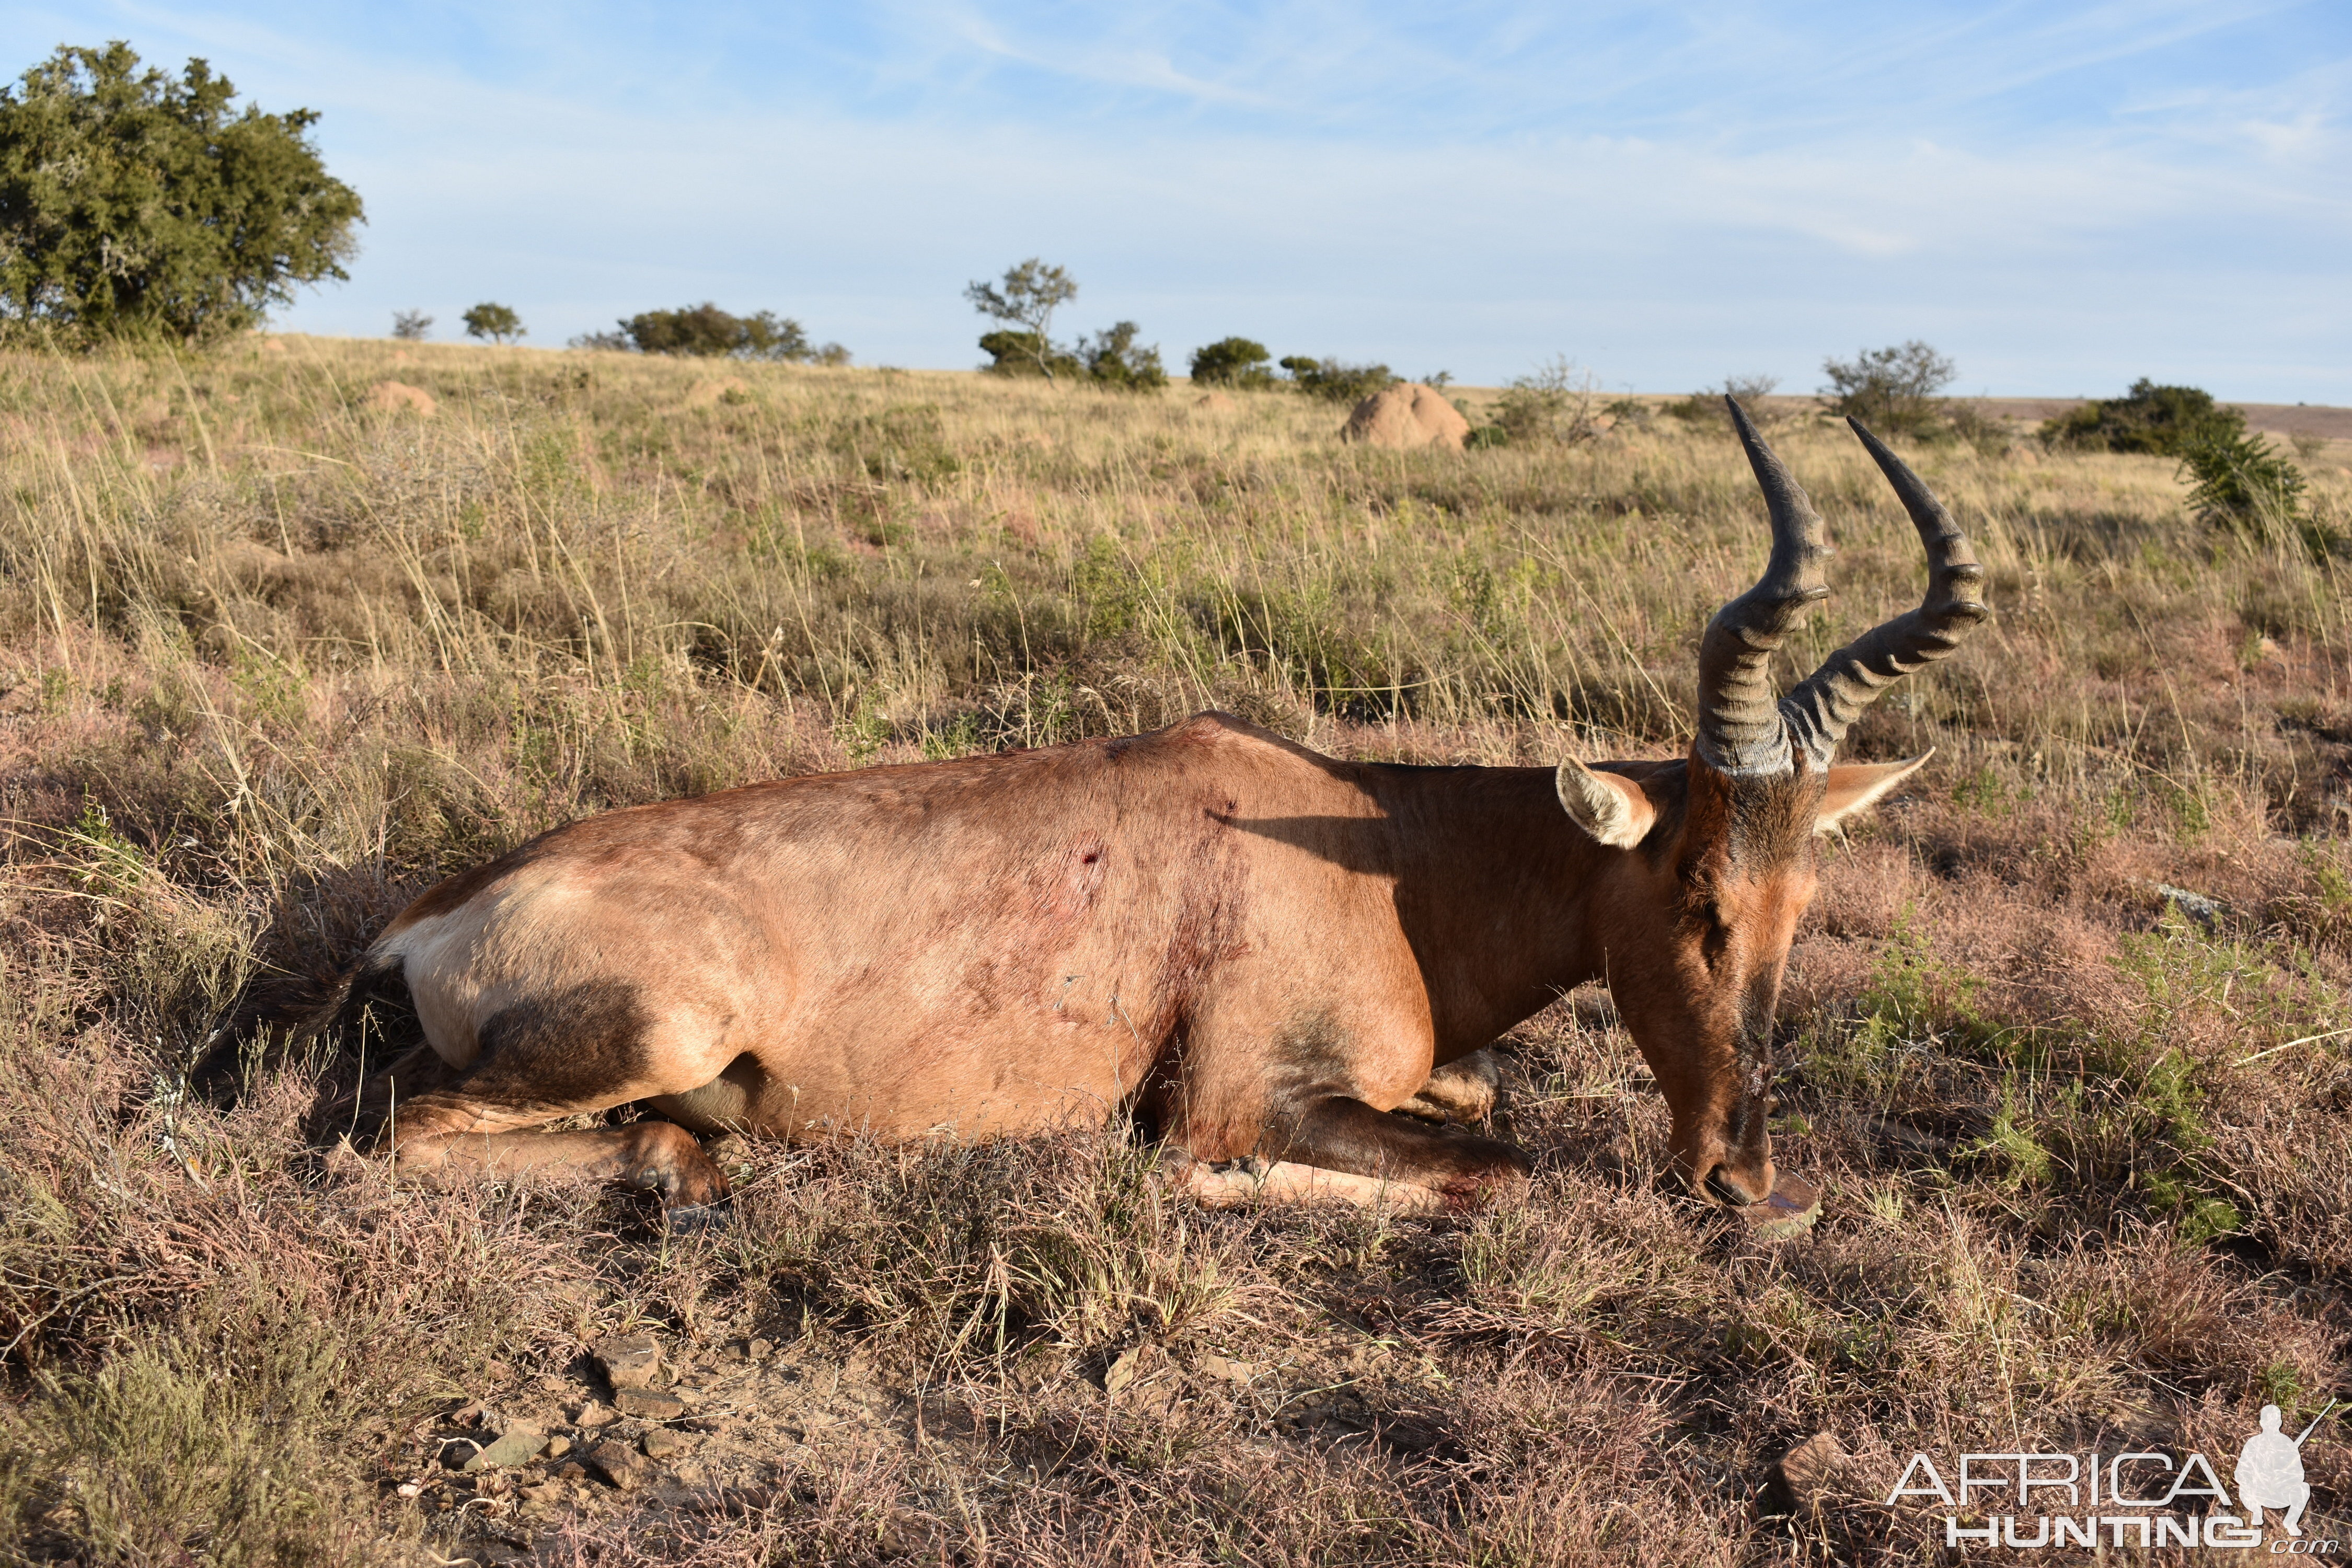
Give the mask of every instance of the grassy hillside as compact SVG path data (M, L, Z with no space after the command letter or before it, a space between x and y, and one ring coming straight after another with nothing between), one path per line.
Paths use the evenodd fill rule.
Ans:
M0 404L0 782L9 829L0 908L0 1515L16 1555L93 1562L445 1561L1312 1563L1902 1561L1941 1553L1939 1521L1879 1503L1912 1451L2189 1447L2231 1456L2266 1399L2299 1427L2339 1387L2352 1268L2352 644L2342 562L2206 530L2162 460L1932 447L1914 458L1979 542L1997 619L1952 662L1877 706L1846 750L1866 759L1938 750L1923 783L1830 850L1783 999L1780 1159L1829 1186L1815 1235L1755 1246L1664 1178L1664 1108L1602 994L1580 993L1513 1036L1503 1131L1539 1159L1528 1202L1474 1217L1196 1213L1160 1196L1143 1152L1109 1136L1036 1148L727 1150L743 1179L736 1226L673 1236L633 1201L593 1191L396 1184L341 1092L404 1040L398 1017L339 1056L245 1051L227 1095L183 1087L244 1005L331 971L430 881L583 812L758 779L1150 728L1213 704L1349 757L1494 763L1666 753L1685 744L1699 627L1763 563L1762 508L1731 437L1667 422L1572 448L1404 455L1340 447L1328 405L1243 394L1229 409L950 374L702 366L599 355L278 339L207 361L6 359ZM1799 666L1918 597L1924 569L1910 527L1850 436L1793 416L1769 432L1832 522L1835 596L1795 652ZM511 1426L640 1445L645 1424L571 1425L603 1388L583 1347L633 1328L658 1335L688 1416L626 1492L559 1457L475 1478L454 1462ZM1772 1464L1816 1431L1852 1457L1819 1494L1791 1496ZM2305 1455L2327 1512L2352 1473L2332 1427ZM2322 517L2352 523L2352 479L2314 475Z

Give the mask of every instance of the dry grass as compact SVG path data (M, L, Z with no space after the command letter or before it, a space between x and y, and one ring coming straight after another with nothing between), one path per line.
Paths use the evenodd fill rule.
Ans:
M1954 665L1882 704L1852 739L1863 757L1940 748L1927 784L1832 851L1784 1007L1783 1159L1828 1181L1829 1214L1809 1240L1760 1250L1662 1183L1664 1110L1601 997L1575 997L1514 1036L1506 1130L1540 1161L1525 1206L1462 1219L1193 1212L1166 1201L1118 1136L1033 1147L731 1151L747 1178L735 1227L677 1236L599 1192L406 1189L352 1149L335 1096L402 1041L399 1018L338 1055L233 1048L227 1094L187 1078L260 1004L338 964L432 879L585 811L770 776L1146 728L1214 703L1347 755L1490 763L1661 752L1684 736L1697 629L1762 560L1760 509L1728 439L1661 425L1574 448L1408 456L1339 447L1328 407L1269 393L1228 411L954 375L755 369L294 339L208 361L9 359L0 390L0 787L9 825L0 983L0 1514L15 1557L89 1563L344 1561L1284 1563L1909 1561L1942 1552L1926 1516L1877 1505L1911 1451L2191 1445L2231 1453L2264 1399L2312 1412L2339 1385L2352 1268L2352 681L2342 566L2201 531L2159 461L1932 448L1918 462L1979 540L1999 616ZM625 1498L549 1462L475 1479L443 1462L517 1420L558 1426L596 1385L583 1344L638 1326L660 1331L696 1415L653 1487ZM1794 417L1774 435L1833 523L1837 596L1798 662L1917 596L1916 543L1851 439ZM1767 1477L1785 1447L1825 1429L1854 1457L1836 1496L1795 1516ZM2326 1510L2352 1475L2332 1434L2308 1450ZM432 418L368 405L388 375L439 400ZM2323 470L2317 503L2340 530L2352 493ZM2214 900L2184 913L2155 884Z

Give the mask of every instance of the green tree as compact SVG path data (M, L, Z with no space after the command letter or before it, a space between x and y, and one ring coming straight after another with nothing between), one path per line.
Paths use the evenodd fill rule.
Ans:
M2245 433L2244 415L2237 408L2217 405L2210 394L2196 387L2159 385L2141 377L2122 398L2089 401L2042 424L2039 437L2048 446L2184 458L2191 448L2211 445L2222 450Z
M1822 389L1836 415L1856 418L1880 432L1925 436L1937 426L1937 395L1958 374L1954 363L1922 341L1913 340L1899 345L1861 352L1852 360L1825 359L1823 368L1829 384Z
M1057 375L1076 376L1084 374L1085 366L1072 353L1051 344L1039 334L1002 329L986 333L979 340L979 346L991 355L991 363L983 368L990 374L1010 376L1046 375L1049 379Z
M86 341L124 336L203 341L257 326L270 306L291 303L297 285L341 279L364 213L359 195L328 174L308 132L319 116L305 109L272 116L251 105L236 111L234 85L192 58L178 80L141 63L124 41L99 49L66 47L0 93L0 318Z
M423 341L428 338L435 320L431 315L416 310L394 310L393 334L396 340L406 342Z
M617 346L627 346L649 353L836 364L848 363L849 353L837 343L813 346L800 322L765 310L740 318L707 301L699 306L645 312L620 322ZM597 334L599 343L614 335Z
M980 281L971 283L964 293L978 311L1005 325L1003 331L988 334L981 342L996 359L992 370L1006 371L1008 357L1024 355L1048 381L1071 362L1069 354L1051 342L1050 327L1055 310L1076 297L1079 285L1063 269L1033 257L1007 269L1000 286ZM1011 348L1011 355L989 347L988 338L998 338Z
M1291 375L1294 384L1303 393L1337 403L1354 404L1384 389L1397 379L1386 364L1350 364L1330 358L1319 359L1296 355L1284 357L1278 363Z
M1190 377L1198 384L1263 388L1273 384L1269 353L1262 343L1238 336L1231 336L1194 350L1190 363Z
M1078 353L1090 377L1098 383L1131 391L1158 391L1165 388L1168 381L1157 345L1141 346L1135 343L1140 329L1134 321L1119 321L1111 328L1080 342Z
M517 312L509 306L492 302L483 302L468 309L461 318L469 336L505 344L527 335L527 331Z

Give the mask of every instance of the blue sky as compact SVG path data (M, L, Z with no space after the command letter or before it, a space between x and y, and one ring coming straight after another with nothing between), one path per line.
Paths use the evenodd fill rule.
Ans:
M1068 267L1083 288L1060 325L1072 333L1133 318L1180 370L1193 345L1236 331L1272 347L1493 384L1566 353L1613 387L1676 391L1753 372L1811 391L1824 355L1920 336L1958 362L1961 392L2113 392L2143 374L2248 400L2352 403L2352 4L2312 3L1770 5L1025 5L965 0L818 6L156 5L16 5L0 19L0 71L13 74L61 43L125 37L152 64L203 55L267 110L313 107L331 168L362 192L370 216L351 282L306 294L281 326L376 336L400 307L430 310L447 337L468 303L509 302L546 344L645 308L701 301L780 310L872 363L961 368L981 358L963 285L1034 253Z

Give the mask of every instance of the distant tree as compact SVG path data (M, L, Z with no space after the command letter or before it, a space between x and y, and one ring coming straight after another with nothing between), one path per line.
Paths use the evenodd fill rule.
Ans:
M979 312L1005 325L1006 331L987 335L1017 346L1049 382L1069 355L1055 347L1051 339L1051 321L1057 309L1076 298L1079 286L1061 267L1045 265L1040 258L1032 258L1007 269L999 286L977 280L967 286L966 296ZM985 337L981 345L997 358L992 369L1004 370L1006 356L991 348Z
M305 109L271 116L252 106L233 111L234 86L192 58L178 80L140 64L126 42L103 48L64 47L0 94L0 320L47 328L84 341L129 335L204 341L258 326L269 306L291 303L297 285L341 279L364 213L358 194L329 175L307 132L319 116Z
M2047 446L2180 457L2191 447L2227 442L2244 435L2245 418L2241 409L2217 405L2210 394L2195 387L2159 385L2141 377L2122 398L2090 401L2043 423L2038 434Z
M1251 388L1272 385L1275 378L1269 366L1270 355L1265 345L1243 337L1231 336L1194 350L1190 362L1190 376L1195 384Z
M730 357L735 359L841 365L850 363L850 352L837 342L813 345L801 323L766 310L739 317L707 301L699 305L643 312L617 322L615 330L582 334L570 340L570 347L693 357Z
M1929 433L1936 422L1937 395L1957 376L1955 363L1922 341L1913 340L1899 345L1861 352L1852 360L1825 359L1823 368L1829 384L1822 389L1837 416L1855 417L1882 434L1898 432L1916 436Z
M428 339L435 319L431 316L417 310L396 310L394 314L393 336L397 340L412 342Z
M1120 321L1104 332L1080 342L1078 355L1089 376L1099 384L1134 391L1157 391L1166 388L1168 381L1157 345L1143 347L1135 343L1140 329L1134 321Z
M488 339L501 345L526 336L527 331L517 312L506 305L485 301L469 309L462 316L467 335L479 339Z
M1051 345L1037 333L1001 330L983 334L978 345L991 355L991 363L983 368L992 374L1009 376L1045 375L1050 379L1056 375L1078 376L1086 371L1083 363L1070 352Z
M1278 363L1290 374L1293 383L1302 393L1338 403L1355 404L1392 384L1397 378L1386 364L1349 364L1332 358L1317 359L1296 355L1284 357Z
M804 363L817 354L800 322L765 310L738 318L707 301L699 306L645 312L620 323L622 331L638 351L650 353Z

